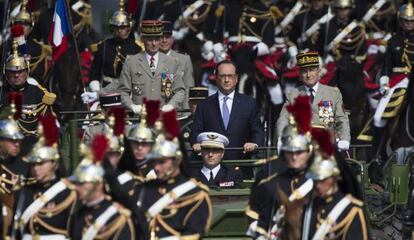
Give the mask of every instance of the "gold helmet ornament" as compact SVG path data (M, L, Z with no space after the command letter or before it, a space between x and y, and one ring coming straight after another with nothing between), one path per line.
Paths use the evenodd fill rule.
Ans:
M170 109L164 109L162 116L162 122L155 123L156 132L158 133L156 138L155 143L149 156L149 160L169 158L182 160L183 155L180 149L179 139L178 138L180 133L179 124L177 120L175 108Z
M404 20L410 21L414 21L414 9L413 5L412 0L409 0L407 4L402 5L400 9L398 15L399 13L399 18L403 19Z
M83 144L81 144L80 153L83 157L81 161L74 171L73 175L69 177L70 181L81 184L84 183L99 183L103 181L105 172L101 165L101 161L102 161L107 151L109 144L108 139L103 135L96 135L92 141L90 148Z
M133 129L129 132L127 139L130 141L146 143L154 143L155 139L154 133L152 129L154 126L156 121L159 117L160 113L159 111L160 107L160 100L148 100L144 99L144 104L141 111L140 118L140 123L135 125L134 125Z
M27 11L27 8L28 0L23 0L21 4L21 7L19 12L16 16L12 18L12 23L13 25L17 23L27 25L34 26L34 19L32 14Z
M119 7L120 5L120 10L115 12L114 13L109 21L109 23L111 26L118 27L130 27L132 28L134 24L134 21L130 18L129 14L125 11L125 4L124 0L120 0Z
M353 8L355 7L354 2L353 0L335 0L334 5L335 8Z
M47 115L42 117L39 125L38 126L39 140L34 146L32 150L27 157L24 157L23 160L29 163L38 163L46 161L58 161L60 156L58 150L58 128L56 125L56 117L52 115Z
M108 152L119 152L121 155L124 151L124 139L125 119L126 113L124 107L120 106L121 107L115 107L111 108L108 112L108 125L110 126L109 131L107 135L108 141L109 141Z
M328 130L320 128L313 128L311 131L314 141L315 149L315 157L313 162L310 168L307 176L312 179L316 181L321 181L326 179L330 177L334 177L339 178L340 176L340 172L338 167L334 155L333 157L334 151L334 147L332 139L332 134Z
M286 106L287 110L290 114L289 124L283 129L281 139L282 144L280 150L290 152L307 151L311 151L311 138L310 131L311 127L312 111L310 103L310 97L306 95L299 95L295 100L293 104Z
M22 111L22 107L23 97L21 92L11 92L8 96L8 103L10 104L11 112L7 119L0 120L0 138L14 140L21 140L25 137L24 136L21 132L19 127L17 121L20 117Z
M12 52L7 58L6 63L4 69L6 71L18 71L25 70L25 69L29 70L29 62L25 57L20 55L19 52L19 42L25 41L24 40L24 36L23 27L20 25L16 25L11 28L11 32L13 36L12 47Z

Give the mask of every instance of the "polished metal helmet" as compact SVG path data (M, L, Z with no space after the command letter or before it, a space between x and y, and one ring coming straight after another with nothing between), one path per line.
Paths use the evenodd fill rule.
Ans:
M289 123L283 130L281 138L282 143L281 148L282 151L292 152L305 151L310 151L311 149L311 137L309 133L301 134L298 130L298 128L294 119L293 116L290 116L289 121Z
M128 140L131 141L145 143L154 143L154 133L152 129L147 126L147 119L146 121L147 114L145 105L143 105L142 108L140 116L140 122L139 124L135 124L129 133L127 137Z
M401 6L401 7L398 14L399 14L399 18L409 21L413 21L414 19L414 10L413 6L412 1L408 1L408 3Z
M121 107L117 107L109 110L109 115L108 120L109 130L106 136L108 140L108 152L117 152L121 154L124 152L124 141L125 113L125 109Z
M340 171L337 165L336 161L334 157L325 158L320 155L318 151L315 153L315 157L313 162L310 168L307 176L312 179L316 181L321 181L326 179L330 177L340 177Z
M166 158L181 159L182 157L182 153L177 139L173 140L161 139L155 143L150 154L148 158L151 159L162 159Z
M16 16L12 18L12 22L13 24L18 23L30 25L33 27L34 25L34 21L33 17L27 10L27 5L28 1L27 0L23 0L21 4L21 8L19 12Z
M128 13L125 11L124 6L125 5L124 0L120 0L120 10L115 12L114 13L109 21L109 23L111 26L118 27L124 27L128 26L131 27L134 25L134 21L130 18Z
M334 5L335 8L353 8L355 7L354 2L353 0L335 0Z
M56 125L56 119L53 115L49 115L41 118L37 130L39 137L38 142L34 146L30 153L25 157L24 156L23 160L29 163L38 163L46 161L58 161L60 157L58 150L58 143L57 145L58 137L58 129Z
M14 119L10 118L8 119L0 120L0 138L8 139L13 140L21 140L25 137L24 136L21 132L19 127L17 123Z
M18 71L25 70L25 69L29 70L29 64L28 60L24 58L25 57L19 55L18 50L18 44L16 39L14 39L12 45L12 52L7 58L4 70L9 71Z

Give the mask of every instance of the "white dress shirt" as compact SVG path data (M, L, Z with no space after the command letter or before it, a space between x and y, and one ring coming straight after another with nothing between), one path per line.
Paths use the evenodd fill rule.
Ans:
M157 68L158 61L159 57L159 53L158 52L153 56L150 55L146 52L145 51L146 58L148 62L149 67L150 65L151 60L150 62L151 57L155 58L154 59L154 65L156 70Z
M210 172L214 173L213 174L213 178L215 178L218 173L218 170L219 172L221 166L219 165L221 164L218 165L212 169L210 169L203 165L202 169L201 170L201 171L208 181L210 181Z
M312 88L314 91L314 96L313 96L315 99L317 91L319 86L319 82L317 82ZM305 85L306 92L309 97L311 93L310 92L310 87L309 87Z
M228 98L226 102L229 111L229 115L231 115L232 106L235 93L235 91L234 91L228 95L227 96ZM223 110L222 108L225 95L219 91L218 92L219 104L221 115L222 117L223 115Z

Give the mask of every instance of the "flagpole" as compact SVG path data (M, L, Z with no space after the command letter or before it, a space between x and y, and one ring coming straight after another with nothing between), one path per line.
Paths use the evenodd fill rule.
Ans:
M72 17L68 0L63 0L65 4L65 10L67 11L69 23L71 31L70 30L72 37L75 50L76 60L77 58L77 63L79 71L81 84L82 84L83 92L87 92L86 91L85 83L83 81L83 77L80 59L80 55L79 53L78 46L77 42L76 37L73 30L74 30L73 26ZM88 103L85 103L87 110L89 110L89 106Z

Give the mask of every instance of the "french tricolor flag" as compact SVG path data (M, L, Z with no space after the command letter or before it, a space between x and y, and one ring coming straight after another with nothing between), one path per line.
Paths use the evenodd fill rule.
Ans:
M52 61L56 61L68 48L68 38L71 33L71 29L69 21L68 14L66 7L65 0L57 0L56 2L54 16L51 31L49 36L49 40L52 44L53 48Z

